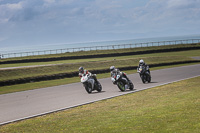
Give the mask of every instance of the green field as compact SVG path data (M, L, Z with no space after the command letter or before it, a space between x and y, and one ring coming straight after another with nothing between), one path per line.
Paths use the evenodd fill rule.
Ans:
M178 82L171 84L165 85L134 93L125 95L110 99L106 100L99 101L92 104L85 105L70 109L60 112L54 113L47 115L5 125L0 127L0 133L42 133L46 132L51 133L59 132L64 133L68 132L72 133L81 132L85 133L98 132L106 133L115 132L135 132L139 133L150 132L162 133L175 132L198 133L200 130L200 94L199 90L200 82L200 77L194 78Z

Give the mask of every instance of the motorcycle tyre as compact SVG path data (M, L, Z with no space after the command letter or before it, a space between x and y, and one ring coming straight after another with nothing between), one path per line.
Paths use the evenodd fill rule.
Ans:
M132 82L131 81L129 82L130 88L128 89L133 90L134 88L134 86Z
M117 85L120 90L120 91L124 92L126 89L125 89L125 84L123 82L120 81L120 82L117 83ZM120 87L123 86L123 88ZM122 85L120 86L120 85ZM120 84L120 85L119 85ZM124 88L124 89L123 89Z
M100 92L102 91L102 87L99 81L97 81L97 91Z
M88 83L85 87L85 89L89 94L92 93L92 87L91 83Z
M151 75L149 75L148 82L149 84L151 81Z
M142 82L145 84L146 82L145 76L143 75L141 75Z

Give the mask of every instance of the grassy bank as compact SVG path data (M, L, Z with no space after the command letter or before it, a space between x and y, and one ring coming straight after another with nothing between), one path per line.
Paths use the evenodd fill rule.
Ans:
M159 63L163 63L177 61L193 60L193 59L189 57L196 56L200 56L200 50L193 50L189 51L176 52L164 53L159 53L143 55L129 56L118 57L112 58L114 57L88 59L70 60L68 60L57 65L47 66L38 67L26 68L7 70L1 70L0 73L0 81L15 79L30 77L46 75L50 75L54 74L70 72L77 72L78 68L81 66L83 66L89 70L107 69L111 66L114 65L117 67L136 66L138 65L138 61L142 58L149 64ZM56 62L51 62L52 64Z
M47 132L51 133L60 132L142 132L190 132L195 133L199 132L200 128L200 121L199 123L200 115L200 95L199 91L200 81L199 83L200 77L195 78L182 81L175 83L153 88L135 93L130 94L106 100L101 101L60 112L55 113L48 115L26 120L6 125L0 127L0 133L8 133L22 132L27 133L35 132L40 133Z

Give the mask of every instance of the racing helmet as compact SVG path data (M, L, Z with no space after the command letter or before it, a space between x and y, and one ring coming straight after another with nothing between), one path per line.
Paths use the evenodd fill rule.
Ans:
M144 60L142 59L138 62L143 65L144 64Z
M81 67L79 67L79 73L84 73L84 69L81 65Z
M116 68L113 66L112 66L110 67L110 71L112 71Z

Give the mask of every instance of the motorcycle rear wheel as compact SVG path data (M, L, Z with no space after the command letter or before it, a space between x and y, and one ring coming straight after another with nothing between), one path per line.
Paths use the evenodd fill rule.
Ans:
M98 83L97 87L97 91L100 92L102 91L102 87L99 81L97 81L97 85Z

